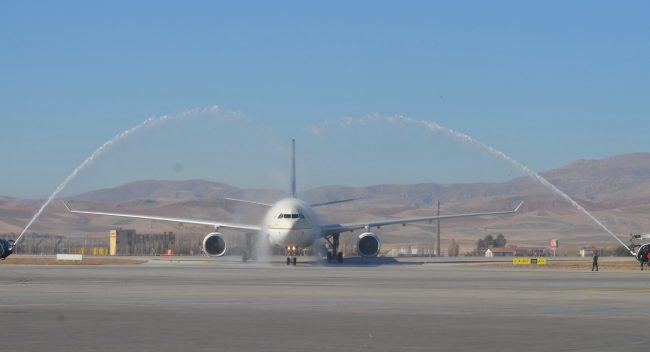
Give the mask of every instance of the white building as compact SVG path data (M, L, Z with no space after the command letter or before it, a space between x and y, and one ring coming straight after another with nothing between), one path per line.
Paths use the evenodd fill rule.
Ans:
M516 249L514 248L488 248L485 253L485 257L513 257L515 253Z

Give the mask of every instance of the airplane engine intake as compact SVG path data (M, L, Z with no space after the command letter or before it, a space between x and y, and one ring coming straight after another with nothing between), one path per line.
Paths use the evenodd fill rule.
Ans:
M207 255L215 257L219 257L224 255L227 249L227 244L222 234L218 232L212 232L205 237L203 241L203 250Z
M362 233L358 238L357 243L357 250L359 255L366 258L371 257L375 257L379 254L380 246L381 246L379 238L375 234L370 232Z

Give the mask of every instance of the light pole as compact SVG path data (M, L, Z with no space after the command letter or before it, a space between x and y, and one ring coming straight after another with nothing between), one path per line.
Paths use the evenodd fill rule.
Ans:
M436 252L437 256L442 256L441 253L441 249L440 247L441 241L440 237L441 233L440 225L440 221L438 218L437 223L437 233ZM440 201L437 201L437 216L440 216Z

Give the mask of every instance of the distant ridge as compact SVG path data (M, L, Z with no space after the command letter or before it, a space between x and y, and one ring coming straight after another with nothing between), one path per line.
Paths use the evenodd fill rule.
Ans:
M397 216L419 216L433 213L435 201L442 201L444 213L508 209L524 199L525 205L515 217L498 217L444 222L443 228L447 238L455 238L466 248L479 237L491 232L500 232L517 239L512 242L544 245L551 238L559 238L568 243L609 243L612 239L561 198L528 177L521 177L507 182L496 183L448 184L425 183L404 185L390 184L355 187L330 185L299 192L301 198L313 203L348 198L360 198L353 202L319 208L319 214L324 221L350 221ZM81 194L68 198L80 208L149 214L206 218L254 222L261 218L264 208L223 200L228 197L260 201L269 203L288 196L286 190L244 189L218 182L199 180L167 181L160 180L140 180L114 187ZM619 155L601 160L580 160L541 174L602 220L615 232L624 236L631 232L650 232L650 152ZM151 223L103 217L88 218L67 214L62 206L53 203L35 225L34 231L54 233L105 233L107 228L114 226L150 229ZM0 197L0 233L19 232L39 205L38 201ZM382 227L382 241L395 243L405 236L413 240L430 241L430 230L424 226ZM160 224L156 227L178 232L177 224Z
M104 203L123 203L138 200L152 199L158 201L178 201L201 200L205 198L212 198L218 196L237 194L238 189L223 183L200 180L187 180L175 181L153 180L140 180L127 183L116 187L98 190L85 193L72 197L77 200Z
M587 202L619 202L623 200L650 198L650 153L636 153L620 155L600 160L579 160L562 167L541 173L544 177L571 196ZM375 185L363 187L333 186L318 187L301 192L301 197L313 202L319 202L350 197L371 200L391 201L406 205L420 207L431 205L434 199L444 202L466 202L476 198L505 197L528 197L534 194L542 194L553 195L529 177L521 177L508 182L498 183L445 184L429 183L405 185L391 184ZM71 197L76 200L100 203L123 203L148 200L159 202L180 202L222 199L229 197L267 201L274 201L288 195L278 190L250 189L241 189L224 183L202 180L163 181L159 180L143 180L128 183L112 188L98 190Z

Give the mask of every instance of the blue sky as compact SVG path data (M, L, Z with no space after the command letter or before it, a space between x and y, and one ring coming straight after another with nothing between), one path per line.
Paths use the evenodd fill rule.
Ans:
M176 123L147 131L107 153L70 187L72 193L144 178L203 178L248 187L271 187L285 176L286 154L269 140L299 139L301 188L330 184L500 181L521 175L514 170L476 150L440 136L424 134L415 127L359 126L316 136L305 131L306 127L323 121L378 113L387 116L397 114L433 121L468 134L503 151L540 172L579 159L597 159L622 153L647 151L650 126L650 44L650 4L646 1L556 1L534 2L508 1L340 1L118 2L61 2L7 1L0 13L0 122L3 171L0 175L0 196L46 197L81 161L106 140L149 117L218 104L221 108L240 111L247 121L224 124L208 121Z

